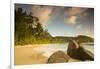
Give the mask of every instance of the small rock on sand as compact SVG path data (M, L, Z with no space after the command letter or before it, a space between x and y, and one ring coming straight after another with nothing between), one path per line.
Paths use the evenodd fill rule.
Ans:
M59 63L68 62L69 58L65 53L61 51L56 51L58 52L53 53L49 58L47 62L48 63Z

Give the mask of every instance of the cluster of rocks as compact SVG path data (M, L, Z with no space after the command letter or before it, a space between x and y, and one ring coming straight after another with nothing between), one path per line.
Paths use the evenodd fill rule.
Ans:
M74 40L70 40L69 43L67 51L67 54L63 53L65 52L59 51L58 51L54 53L48 58L47 63L61 63L68 62L70 58L72 58L77 59L81 61L94 60L94 56L93 53L92 53L89 51L83 48L80 44L80 43Z

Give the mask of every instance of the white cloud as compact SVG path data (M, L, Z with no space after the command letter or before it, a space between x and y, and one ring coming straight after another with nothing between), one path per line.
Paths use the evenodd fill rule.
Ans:
M69 9L65 10L64 14L65 16L65 20L67 20L67 22L65 23L72 24L76 24L79 17L80 18L84 16L85 16L89 15L86 13L87 8L74 7L72 8L67 8Z
M77 16L69 16L71 17L67 18L67 23L72 24L76 24L77 18Z
M32 11L33 15L39 18L40 23L45 27L45 25L46 27L51 16L49 15L51 14L53 9L51 7L45 6L33 6Z

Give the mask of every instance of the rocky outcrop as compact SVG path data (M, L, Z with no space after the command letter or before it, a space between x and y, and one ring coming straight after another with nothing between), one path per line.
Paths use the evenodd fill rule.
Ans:
M49 57L49 58L47 62L48 63L61 63L68 62L69 57L63 52L62 51L58 51L54 53Z
M74 40L71 40L69 43L67 51L67 54L72 58L78 59L83 61L88 60L94 60L93 53L89 52L91 51L86 50Z

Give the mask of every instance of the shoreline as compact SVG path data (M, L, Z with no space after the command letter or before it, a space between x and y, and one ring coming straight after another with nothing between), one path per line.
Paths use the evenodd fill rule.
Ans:
M40 50L43 49L41 47L49 45L47 44L33 44L35 45L28 44L30 45L26 45L22 46L23 45L14 46L14 64L17 65L23 65L36 64L48 64L46 63L48 58L48 57L44 55L44 54L48 53ZM74 62L84 62L76 59L70 58L68 62L65 63ZM50 54L50 53L49 52L49 54Z

